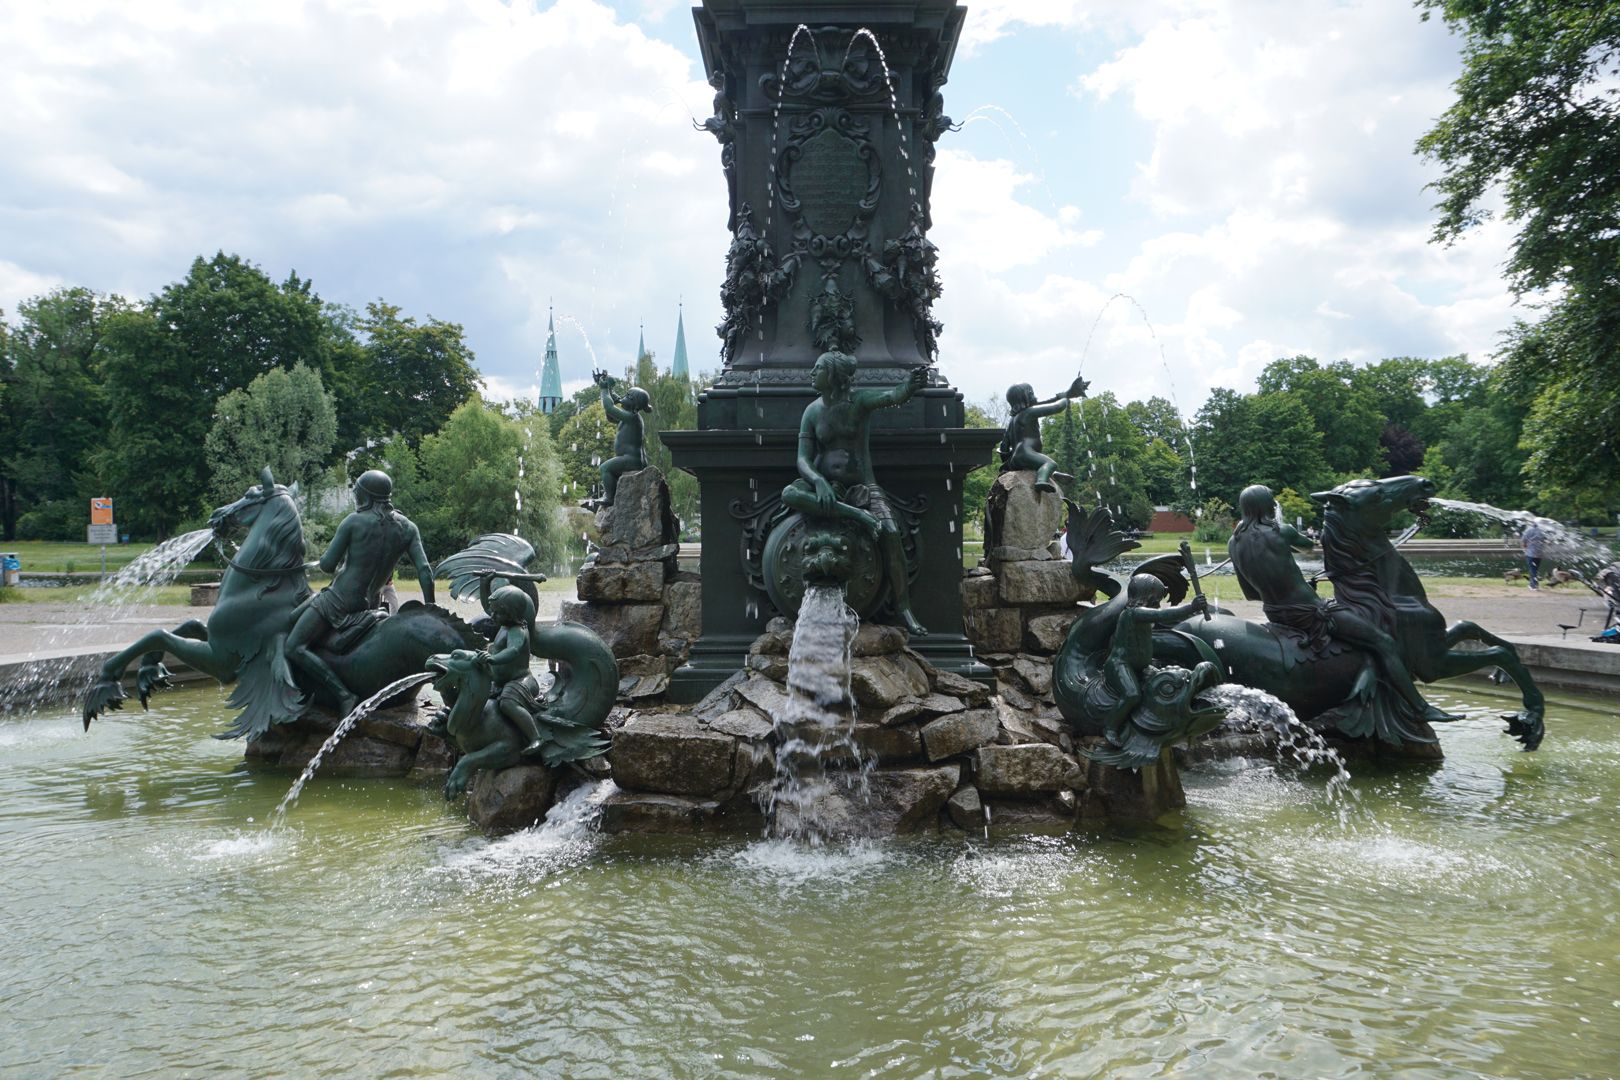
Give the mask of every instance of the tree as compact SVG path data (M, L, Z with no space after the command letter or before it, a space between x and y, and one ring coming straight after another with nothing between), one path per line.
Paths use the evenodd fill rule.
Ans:
M1134 400L1125 406L1126 414L1148 441L1159 439L1178 453L1184 450L1187 438L1187 429L1184 421L1175 405L1163 397L1155 396L1144 402Z
M971 525L982 534L987 501L990 490L999 475L999 464L994 458L991 464L975 469L961 478L962 505L962 518L965 530ZM1005 426L1005 421L999 421L982 406L967 404L964 411L964 425L971 428L1001 428Z
M247 387L227 393L216 404L213 425L204 442L215 502L230 503L257 480L260 470L268 465L279 483L298 483L306 497L317 493L336 435L336 412L333 397L324 387L320 374L300 362L289 369L275 368L256 377Z
M1520 324L1511 332L1502 359L1512 386L1535 402L1535 424L1525 429L1530 455L1524 467L1538 493L1582 506L1615 504L1620 488L1620 395L1613 376L1613 345L1620 330L1620 169L1620 97L1611 86L1620 68L1620 4L1609 0L1542 0L1533 4L1509 4L1494 0L1419 0L1425 19L1437 12L1463 39L1463 73L1455 83L1456 99L1418 144L1419 152L1442 166L1434 239L1448 244L1490 217L1487 201L1500 189L1507 218L1518 226L1507 268L1517 293L1559 289L1540 325Z
M1059 469L1076 477L1065 489L1077 502L1109 506L1121 524L1145 528L1151 521L1153 504L1148 497L1148 482L1142 463L1147 444L1140 429L1110 391L1097 396L1072 403L1069 408L1043 422L1042 438L1049 455L1059 463Z
M564 547L557 510L560 473L547 426L527 405L515 406L511 414L474 396L455 409L437 432L424 437L416 448L403 435L386 442L381 458L392 469L396 485L395 504L418 524L430 556L437 561L461 549L479 535L491 532L516 532L535 545L544 571L556 566Z
M338 371L332 387L337 399L340 447L351 448L398 434L413 446L445 424L449 416L483 386L461 325L430 318L420 324L412 317L402 316L400 307L378 300L367 305L365 317L354 318L351 324L360 341L359 353L345 352L345 363Z
M595 400L577 412L561 428L555 440L562 473L564 497L569 501L577 502L591 495L600 484L599 466L612 455L615 425L607 419L601 405L599 389Z
M102 340L108 436L93 461L122 502L119 514L135 531L165 535L199 510L210 483L204 447L218 399L274 367L290 367L302 360L311 367L326 367L335 337L321 301L295 273L278 287L258 268L234 255L218 254L210 261L195 259L186 278L163 289L143 309L117 313L105 321Z
M1197 488L1194 498L1235 502L1238 493L1247 485L1259 482L1277 491L1290 486L1300 491L1319 491L1333 477L1322 454L1322 437L1310 412L1293 392L1263 393L1245 396L1224 388L1216 388L1194 418L1193 439L1197 464Z
M1321 433L1320 453L1334 473L1364 475L1370 472L1382 472L1383 461L1379 441L1386 422L1370 395L1358 387L1353 366L1343 361L1322 368L1314 358L1297 356L1269 363L1257 381L1261 396L1291 392L1311 415L1315 429Z
M32 538L82 539L89 497L102 493L89 461L91 452L104 438L104 400L99 369L101 337L108 317L127 309L127 302L82 288L63 288L25 302L19 308L20 324L5 343L5 430L0 451L0 472L5 476L6 539L14 537L15 514L24 515L23 532Z

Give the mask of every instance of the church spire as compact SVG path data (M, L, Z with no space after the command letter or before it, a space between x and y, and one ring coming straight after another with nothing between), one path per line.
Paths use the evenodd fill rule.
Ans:
M683 305L678 305L678 315L677 330L672 363L671 376L680 379L690 379L686 342L684 332L684 320Z
M548 303L548 338L541 373L539 397L539 406L542 414L550 414L558 408L563 400L559 358L556 346L554 320L551 308Z

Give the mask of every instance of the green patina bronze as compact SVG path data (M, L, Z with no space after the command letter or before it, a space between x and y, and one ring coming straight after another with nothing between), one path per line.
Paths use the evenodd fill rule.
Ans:
M1057 467L1054 460L1043 453L1040 420L1065 408L1071 399L1084 396L1089 384L1078 376L1063 393L1042 401L1036 401L1033 387L1027 383L1016 384L1008 389L1006 397L1011 413L999 450L1002 472L1028 470L1036 471L1035 490L1056 493L1059 489L1051 482Z
M1209 608L1202 595L1185 605L1162 609L1158 605L1168 594L1178 605L1188 592L1179 570L1187 565L1182 555L1157 557L1137 567L1124 588L1117 578L1091 569L1138 547L1138 542L1113 529L1112 515L1103 507L1086 514L1070 503L1068 533L1076 579L1109 597L1107 601L1081 610L1053 663L1053 696L1062 713L1080 735L1104 737L1105 742L1082 752L1107 764L1138 768L1158 762L1163 747L1211 731L1225 719L1222 710L1196 702L1199 693L1222 680L1215 655L1201 656L1182 666L1156 657L1156 631L1175 625L1188 616L1204 617Z
M614 456L601 464L600 471L603 487L602 507L611 507L614 503L620 475L647 467L644 427L641 415L652 411L650 396L643 388L633 387L620 394L615 391L616 379L604 372L596 372L594 382L602 390L602 406L606 415L618 424L614 444Z
M875 543L881 556L885 597L895 616L911 635L922 638L928 632L912 613L909 590L909 571L902 531L889 497L875 479L870 442L871 415L878 410L902 405L927 383L927 368L915 367L905 381L887 389L853 389L856 361L847 354L831 351L821 354L812 370L812 383L819 396L805 408L800 424L796 461L799 477L782 490L782 503L816 523L849 523L856 526L865 541Z
M290 723L316 704L345 714L358 699L367 697L394 681L423 671L427 657L459 648L477 648L482 640L462 619L434 604L410 601L391 616L375 609L378 591L402 553L421 554L415 527L388 508L382 495L343 522L328 557L342 562L332 588L314 598L309 590L301 519L290 489L275 483L268 467L242 498L213 512L209 525L223 538L242 528L247 532L222 578L218 600L206 623L191 619L173 631L152 631L105 663L83 702L85 726L104 711L119 708L125 696L120 681L132 658L144 657L136 682L142 706L166 681L161 659L165 652L235 688L229 703L239 712L233 726L219 737L257 737L278 724ZM315 677L291 658L296 630L318 618L321 627L300 642L326 674ZM358 611L350 602L357 597L368 607ZM431 574L427 575L427 596L431 596Z
M1507 717L1507 732L1533 751L1544 738L1543 697L1511 644L1466 620L1450 625L1428 601L1419 578L1387 537L1391 522L1401 511L1422 512L1436 487L1424 477L1404 476L1375 480L1356 480L1311 497L1324 507L1324 576L1334 584L1335 600L1322 604L1292 565L1291 550L1301 542L1273 521L1264 488L1245 491L1245 522L1230 545L1246 592L1265 602L1271 622L1252 622L1222 611L1205 612L1153 631L1152 663L1192 673L1170 710L1178 717L1160 737L1146 723L1109 737L1110 744L1129 753L1147 746L1138 736L1168 744L1198 725L1199 664L1214 664L1226 681L1262 689L1282 700L1303 720L1352 738L1372 737L1396 747L1437 742L1429 723L1452 719L1403 692L1396 672L1427 683L1495 666L1508 673L1520 690L1523 708ZM1103 693L1093 681L1102 674L1119 625L1121 582L1094 569L1137 545L1114 531L1106 509L1084 514L1071 506L1069 533L1075 579L1112 597L1108 603L1081 611L1054 663L1054 695L1064 716L1083 734L1108 734L1119 695ZM1190 559L1163 555L1138 565L1132 573L1159 578L1172 602L1180 602L1189 592ZM1485 649L1459 649L1459 643L1481 641ZM1393 651L1379 655L1387 640Z
M459 797L477 771L500 769L537 760L553 766L600 755L609 746L601 729L613 705L618 687L618 665L608 646L593 631L576 623L536 624L537 584L548 580L544 574L527 570L536 555L532 544L512 534L488 534L439 564L438 574L450 580L451 595L458 599L475 594L494 625L489 649L461 649L428 658L427 669L440 673L434 685L448 702L429 727L450 739L464 755L452 772L445 790L446 798ZM530 669L531 657L553 661L558 669L550 687L543 692Z

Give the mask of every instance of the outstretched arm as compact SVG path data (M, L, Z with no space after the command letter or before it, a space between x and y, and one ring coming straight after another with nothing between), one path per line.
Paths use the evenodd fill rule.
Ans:
M1142 608L1134 609L1136 618L1149 623L1158 624L1170 624L1183 621L1193 615L1205 612L1209 605L1204 597L1198 596L1188 603L1167 608Z
M1312 549L1315 545L1313 541L1292 526L1285 523L1279 523L1279 533L1293 549L1302 551Z
M529 654L529 645L527 631L523 626L505 626L504 643L498 651L488 653L488 660L493 667L514 661Z
M1028 407L1022 411L1022 416L1039 419L1055 414L1066 408L1069 399L1061 397L1048 402L1038 403Z
M419 583L423 596L424 603L430 604L434 603L434 583L432 567L427 558L419 531L413 523L411 544L409 553L417 573Z
M610 419L621 422L631 419L634 414L617 406L618 398L609 387L603 386L602 391L602 404L604 412Z
M902 405L927 384L928 371L926 367L920 366L912 369L906 380L887 390L870 390L857 392L853 397L857 406L867 411Z

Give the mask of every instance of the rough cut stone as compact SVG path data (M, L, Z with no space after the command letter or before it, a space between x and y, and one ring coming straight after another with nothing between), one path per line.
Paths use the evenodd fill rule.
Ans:
M890 655L901 652L906 646L907 637L899 628L880 624L862 624L858 630L852 644L852 654L857 657Z
M918 703L920 713L930 716L937 716L962 711L967 708L966 703L959 698L939 693L930 693Z
M1029 657L1021 656L1013 661L1012 668L1031 692L1038 696L1044 696L1050 692L1052 683L1052 664Z
M678 524L671 511L668 486L663 474L656 468L650 467L621 475L616 489L614 506L598 513L598 523L602 532L604 545L640 548L656 545L678 543Z
M775 682L785 684L788 672L788 662L786 656L761 654L750 654L745 662L748 670L756 672Z
M662 673L644 676L629 676L620 680L617 695L620 699L631 701L640 701L661 696L667 688L669 680L668 676Z
M613 735L609 758L615 782L623 789L675 795L714 796L732 784L735 738L708 728L688 713L637 715Z
M987 500L987 547L1004 546L1031 549L1045 549L1065 523L1066 506L1059 494L1035 490L1033 470L1002 473L993 484Z
M753 707L743 707L723 714L707 723L711 730L743 739L758 740L767 738L773 729L772 720Z
M880 763L897 762L921 758L924 753L919 729L914 725L908 724L887 727L877 724L857 723L853 730L853 741L862 751L874 755Z
M960 698L972 706L982 705L988 700L991 694L990 688L981 683L958 674L930 667L929 673L933 691Z
M701 584L695 581L676 581L665 586L663 597L665 612L662 628L665 634L690 640L699 636L701 632Z
M919 697L929 692L928 679L922 668L908 657L901 655L859 657L853 663L851 686L856 701L863 705L889 707L908 697Z
M424 729L418 721L417 709L413 706L405 710L385 710L375 713L356 724L355 729L345 738L353 738L356 734L391 743L415 750L423 737Z
M608 833L693 833L716 825L722 806L717 800L662 794L655 794L620 790L608 796L603 802L600 823L601 831Z
M882 711L877 717L875 722L887 726L906 722L918 716L922 710L921 702L915 699L908 698Z
M953 824L965 831L977 831L983 828L985 823L981 798L976 788L969 786L957 790L947 802L946 809Z
M941 809L960 782L960 768L955 765L932 767L878 768L869 775L866 796L846 787L837 787L819 803L816 809L816 823L826 835L846 837L881 836L930 829L937 825Z
M597 548L594 554L593 564L598 565L659 562L663 564L667 580L668 576L676 573L676 562L680 545L672 542L634 548L622 545L610 545Z
M1080 589L1074 581L1068 564L1060 561L1003 563L999 569L1000 595L1003 602L1015 605L1068 603L1079 601Z
M999 565L1007 562L1036 561L1053 559L1057 557L1051 545L1033 548L1007 546L1002 544L991 549L987 555L992 565Z
M600 635L617 658L656 654L659 650L658 632L663 613L662 604L623 604L609 605L593 604L575 600L562 602L559 621L580 623Z
M786 657L790 650L792 635L790 630L769 630L750 643L749 651L751 655L762 655Z
M1039 615L1028 619L1024 631L1023 647L1030 652L1053 656L1060 649L1078 613L1072 611L1065 614Z
M1171 751L1167 746L1156 763L1138 770L1123 769L1093 761L1086 762L1087 788L1082 805L1082 817L1089 821L1125 821L1151 823L1168 813L1185 807L1186 800ZM1083 745L1093 745L1103 742L1101 736L1081 740Z
M728 677L714 688L699 702L690 708L690 712L701 719L710 720L737 707L739 700L737 689L752 676L747 670L739 670Z
M745 701L756 707L765 715L773 718L783 716L787 706L787 694L781 685L760 674L754 674L736 687L737 694Z
M998 727L996 714L992 709L984 708L953 713L934 720L922 728L922 738L930 761L936 761L972 750L991 742L996 736Z
M459 754L453 746L440 737L424 732L419 743L408 777L412 779L425 779L445 776L453 766Z
M1076 761L1045 741L1016 745L993 745L981 747L975 754L975 783L984 795L1031 796L1082 787L1084 783L1084 771Z
M994 607L964 611L964 632L976 649L984 653L1009 653L1018 650L1022 637L1022 618L1016 609L1001 607Z
M996 602L997 588L996 580L989 572L964 576L961 588L963 610L976 610L994 606Z
M469 788L467 807L469 817L475 826L491 834L505 834L525 829L544 819L553 802L556 786L554 773L543 765L531 764L494 771L482 771L475 776Z
M1007 677L998 678L997 691L1002 700L1023 712L1029 713L1035 711L1035 703L1022 689L1017 686Z
M993 831L1066 831L1072 828L1077 815L1077 807L1072 803L1060 798L1049 797L1032 800L1006 799L999 800L985 799L990 815L990 826Z
M663 602L665 589L663 565L654 561L619 565L587 565L580 570L576 579L576 592L579 600L602 603Z

